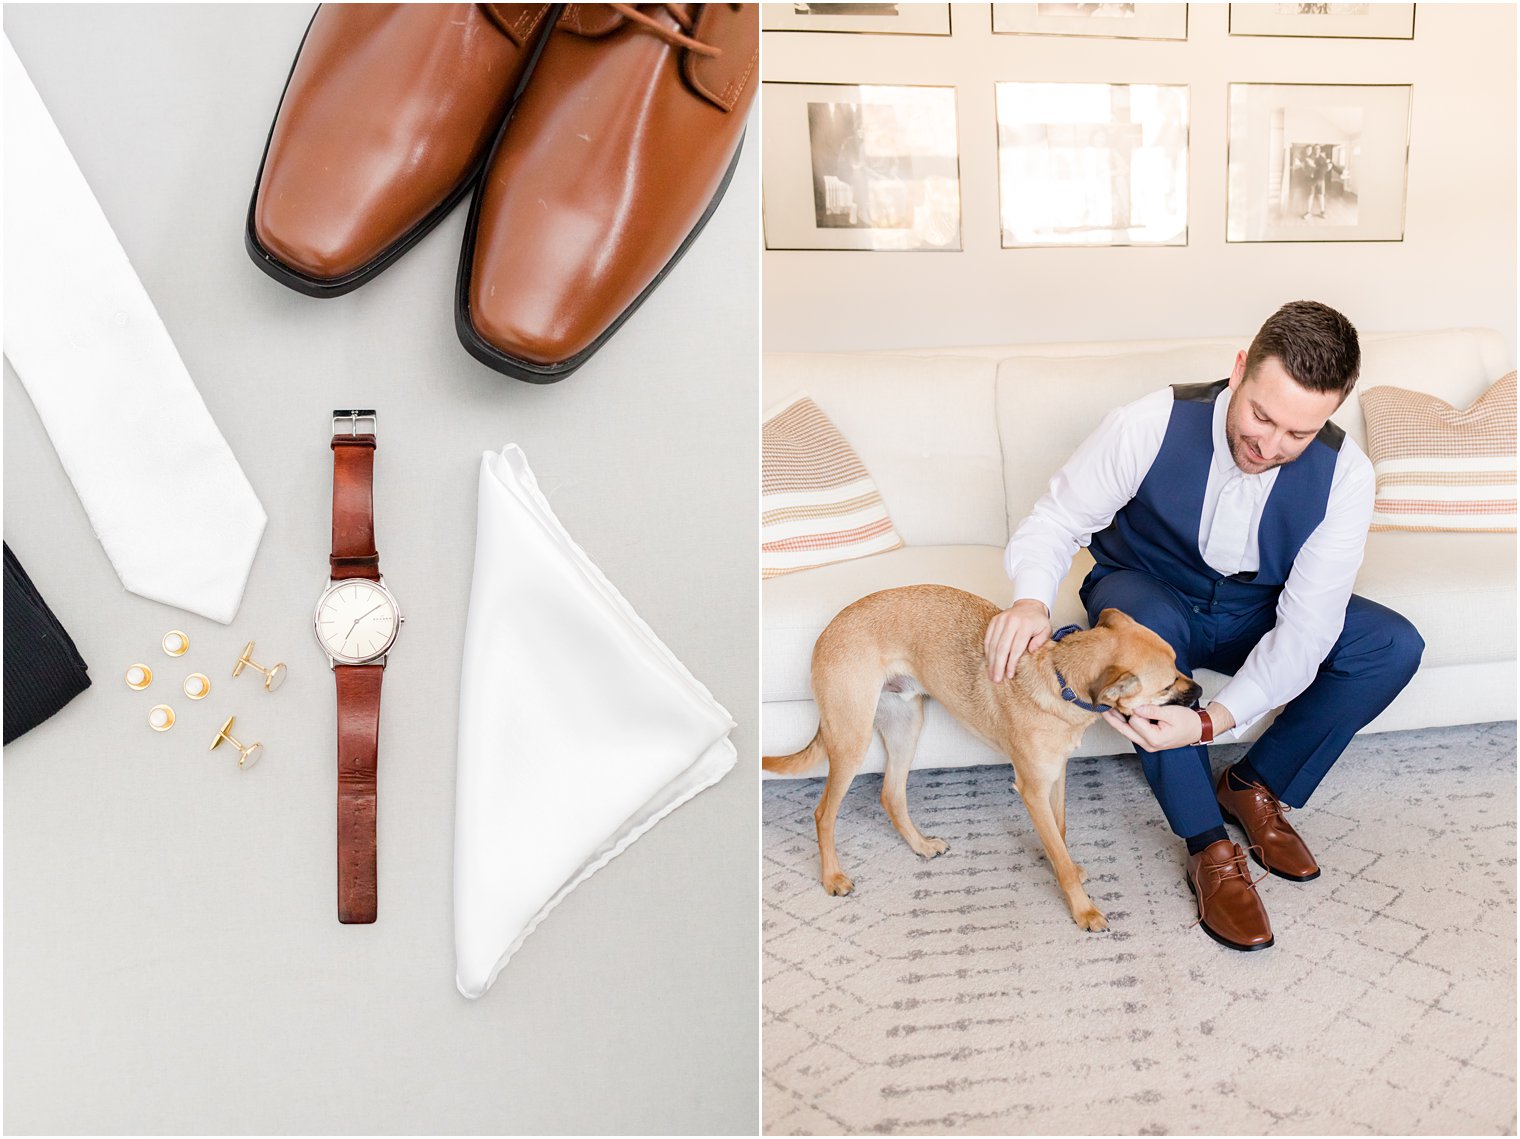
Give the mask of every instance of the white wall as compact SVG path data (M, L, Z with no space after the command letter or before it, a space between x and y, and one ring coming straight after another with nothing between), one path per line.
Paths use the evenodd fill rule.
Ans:
M816 82L946 84L958 87L963 252L953 253L765 251L763 341L767 350L839 350L1036 341L1181 337L1249 333L1282 302L1314 298L1339 308L1366 332L1482 325L1500 330L1513 350L1516 328L1516 6L1423 4L1418 5L1413 41L1229 37L1226 4L1191 4L1186 43L991 34L988 4L955 4L951 38L764 32L763 69L765 79ZM1191 85L1189 244L1186 248L1000 249L993 84L1007 80L1182 83ZM1225 244L1227 85L1232 82L1411 83L1413 107L1405 239L1394 243Z

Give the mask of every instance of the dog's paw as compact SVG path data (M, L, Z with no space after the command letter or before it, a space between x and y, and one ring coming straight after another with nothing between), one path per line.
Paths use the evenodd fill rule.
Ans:
M915 852L925 859L931 859L945 853L950 849L948 845L944 840L937 838L925 837L920 846L915 847Z
M1074 919L1081 929L1096 932L1105 930L1109 927L1105 916L1095 907L1091 906L1074 914Z
M845 896L853 892L854 885L851 879L842 873L836 873L825 878L823 884L827 893L832 896Z

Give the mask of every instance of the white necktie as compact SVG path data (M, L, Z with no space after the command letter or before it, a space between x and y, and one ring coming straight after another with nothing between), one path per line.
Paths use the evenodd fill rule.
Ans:
M733 720L646 625L567 533L541 494L522 450L512 446L484 455L480 474L475 562L464 646L459 713L454 881L457 987L469 999L483 995L512 955L554 905L674 809L720 779L734 766Z
M235 617L265 524L265 512L198 393L148 295L9 42L5 39L5 352L25 388L112 564L128 591L226 623Z
M1237 470L1231 474L1221 490L1203 553L1205 562L1219 573L1229 576L1241 572L1261 478L1247 475Z

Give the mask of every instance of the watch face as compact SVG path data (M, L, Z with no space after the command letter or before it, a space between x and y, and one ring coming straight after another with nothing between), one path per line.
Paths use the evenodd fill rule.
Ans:
M350 579L335 583L323 595L318 604L315 619L316 634L323 648L335 659L344 663L361 663L375 658L386 652L396 637L399 614L395 601L381 585L364 579Z

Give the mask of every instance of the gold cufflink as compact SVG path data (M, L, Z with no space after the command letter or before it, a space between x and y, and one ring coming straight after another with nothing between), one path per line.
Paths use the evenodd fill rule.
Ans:
M184 679L183 690L186 696L192 700L200 700L206 697L211 691L211 685L209 679L203 673L192 673Z
M175 715L173 710L170 706L161 704L153 707L148 714L148 724L154 731L164 732L172 728L175 721Z
M230 734L235 717L229 716L219 730L209 749L213 751L224 741L239 750L238 767L245 770L253 766L261 756L263 749L262 743L256 742L245 747Z
M234 678L240 675L245 667L250 667L265 676L264 686L269 693L277 690L283 682L288 672L285 663L278 663L267 669L254 662L251 657L254 647L254 642L250 641L246 645L232 672Z
M184 655L189 646L189 637L181 631L172 630L163 635L161 643L164 652L171 657L178 657Z
M141 663L134 663L127 668L124 679L128 687L136 691L144 690L151 685L153 676L152 671L149 667Z

